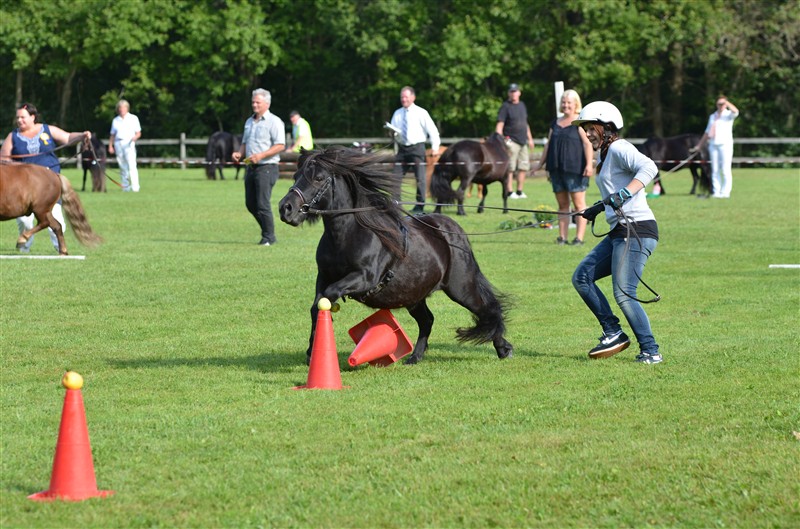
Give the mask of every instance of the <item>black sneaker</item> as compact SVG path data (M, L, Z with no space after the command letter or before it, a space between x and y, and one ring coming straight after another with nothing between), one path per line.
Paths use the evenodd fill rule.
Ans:
M567 240L559 236L555 241L557 245L568 245Z
M630 341L627 335L623 331L619 331L612 335L603 335L600 339L599 344L588 353L590 359L601 359L610 357L624 350L630 345Z
M575 246L579 246L584 244L584 241L576 237L572 240L571 245Z
M660 363L664 360L660 353L650 353L652 354L644 353L640 353L636 358L636 362L640 363L649 364L655 364Z

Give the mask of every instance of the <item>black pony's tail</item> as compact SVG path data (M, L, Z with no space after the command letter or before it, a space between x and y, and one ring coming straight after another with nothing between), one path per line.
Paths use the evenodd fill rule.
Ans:
M450 204L455 202L457 196L451 185L452 179L452 167L445 164L448 161L444 155L434 169L431 179L431 193L438 203Z
M475 325L471 328L460 328L456 331L458 342L480 344L493 341L495 337L505 335L505 316L511 304L508 296L497 292L482 272L478 271L476 275L477 286L483 303L479 310L473 314Z

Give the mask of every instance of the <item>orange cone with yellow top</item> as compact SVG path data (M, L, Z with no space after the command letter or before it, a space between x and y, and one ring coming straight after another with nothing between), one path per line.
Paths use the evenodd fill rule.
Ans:
M343 389L337 354L335 338L333 331L331 312L332 305L327 298L321 298L318 303L318 311L312 347L307 384L303 386L298 386L293 389L327 389L338 390Z
M77 373L68 371L62 379L62 383L67 390L64 403L49 490L31 495L27 498L37 501L50 501L54 500L79 501L94 497L103 497L111 495L114 491L100 491L97 487L82 395L83 378Z
M383 308L349 330L349 334L357 345L355 349L348 359L349 365L353 367L368 362L374 366L387 366L404 357L412 351L413 345L405 332L389 310Z

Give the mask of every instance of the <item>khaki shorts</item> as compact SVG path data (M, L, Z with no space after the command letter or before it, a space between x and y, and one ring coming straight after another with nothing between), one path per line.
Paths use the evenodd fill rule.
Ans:
M507 149L509 156L509 171L528 171L530 168L530 158L528 144L520 145L513 141L509 141L507 144Z

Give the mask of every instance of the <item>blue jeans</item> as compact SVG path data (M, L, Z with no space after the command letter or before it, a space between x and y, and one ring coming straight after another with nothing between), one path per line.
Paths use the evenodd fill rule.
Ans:
M639 344L642 354L658 354L659 348L652 334L649 320L641 304L629 296L635 297L639 280L637 276L641 277L647 260L657 246L657 239L641 238L641 245L636 238L631 239L629 249L626 253L626 239L606 237L582 260L573 274L572 283L586 304L593 313L607 335L613 334L621 330L619 320L614 314L605 296L595 283L600 279L611 275L614 295L617 304L621 309Z

